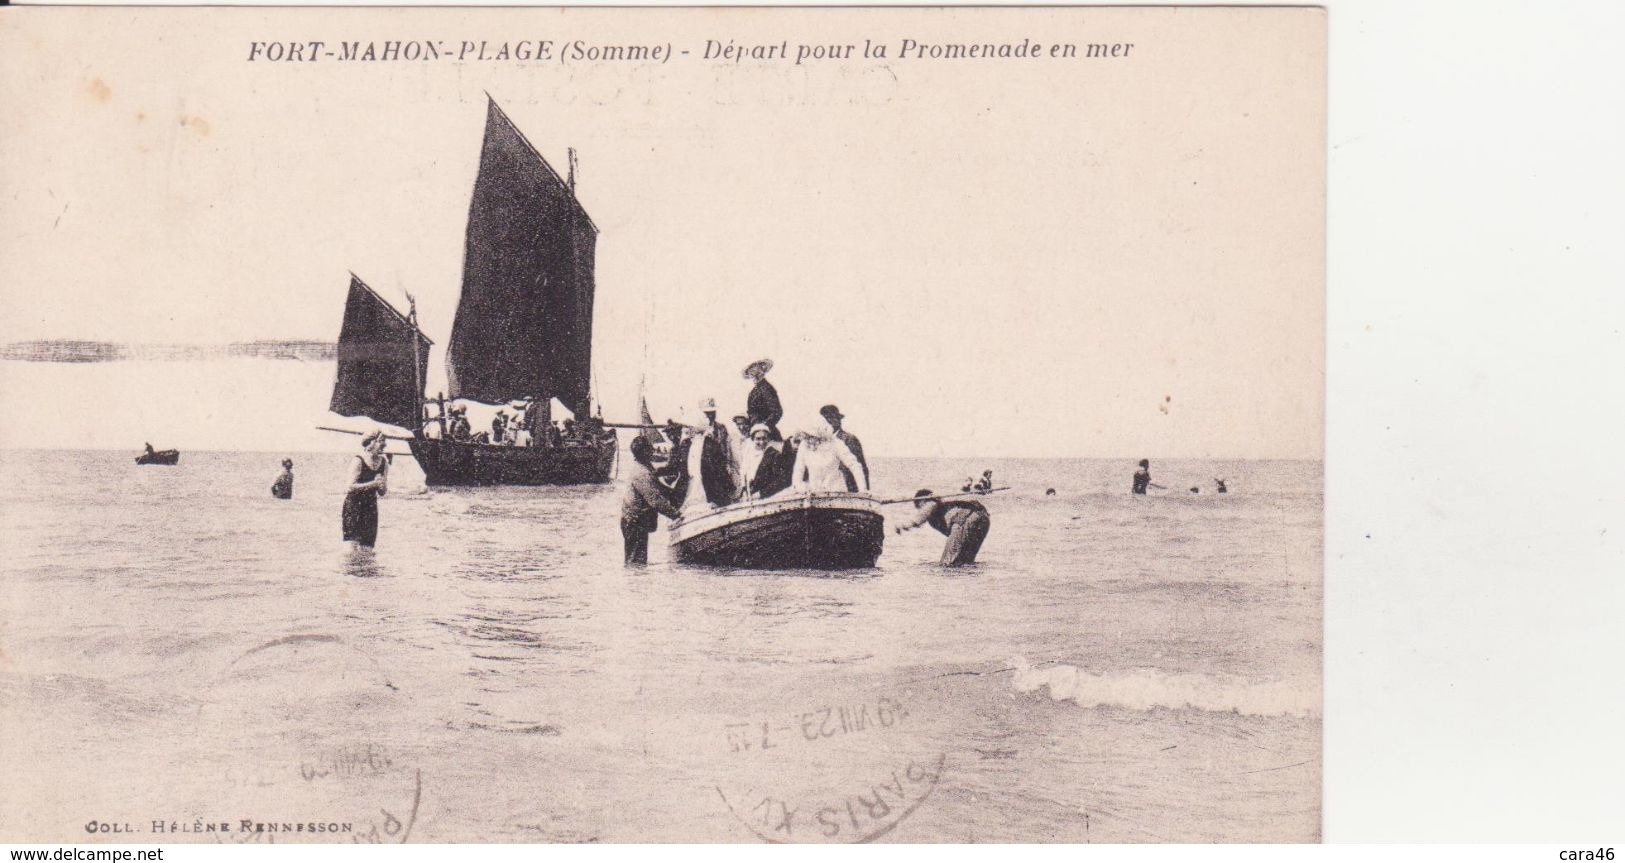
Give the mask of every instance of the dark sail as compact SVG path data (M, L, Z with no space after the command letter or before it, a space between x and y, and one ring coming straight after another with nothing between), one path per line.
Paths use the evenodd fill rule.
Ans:
M466 236L463 288L448 351L448 376L452 395L495 404L522 397L557 398L571 411L583 416L589 398L596 228L565 181L559 177L492 100L489 107L478 177L474 188Z
M353 273L337 348L337 375L329 410L343 416L366 416L376 421L415 430L418 425L424 378L431 341ZM418 342L414 352L414 336Z
M640 382L639 408L640 421L644 428L640 431L638 436L646 439L652 444L658 443L663 440L662 436L654 427L654 422L649 411L646 400L641 391L642 387Z

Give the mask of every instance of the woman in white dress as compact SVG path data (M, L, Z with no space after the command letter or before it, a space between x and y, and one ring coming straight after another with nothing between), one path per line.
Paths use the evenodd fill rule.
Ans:
M847 492L846 476L841 469L843 465L858 480L859 492L868 493L869 487L862 466L844 442L832 436L818 433L798 432L796 436L796 459L792 474L793 487L800 493Z

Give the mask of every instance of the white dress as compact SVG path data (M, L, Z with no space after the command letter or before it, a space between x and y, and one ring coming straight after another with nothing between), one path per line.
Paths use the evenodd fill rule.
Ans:
M792 475L795 488L801 492L847 492L846 480L841 470L844 465L857 480L861 492L869 491L862 467L845 443L838 439L826 438L817 448L804 444L797 448L796 462Z

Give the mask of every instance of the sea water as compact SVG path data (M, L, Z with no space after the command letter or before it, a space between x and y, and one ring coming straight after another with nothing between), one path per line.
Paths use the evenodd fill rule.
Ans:
M874 459L876 492L904 498L921 486L949 492L986 468L1009 490L984 498L993 525L976 567L938 568L944 538L928 527L894 535L913 505L892 506L883 556L873 571L759 573L678 566L667 561L664 529L652 536L650 566L624 569L618 523L621 487L426 489L410 458L396 457L375 553L350 553L340 541L339 513L351 455L184 452L178 467L135 467L132 453L11 451L0 454L0 739L0 839L72 841L976 841L1316 841L1320 832L1321 466L1317 461L1156 461L1152 473L1170 491L1130 496L1133 460ZM285 455L295 458L295 498L275 501L268 490Z

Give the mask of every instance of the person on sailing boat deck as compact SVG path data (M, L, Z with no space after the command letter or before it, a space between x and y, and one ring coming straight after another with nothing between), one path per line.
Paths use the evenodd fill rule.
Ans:
M507 416L505 411L498 410L491 424L491 431L489 439L489 443L498 445L503 444L507 425Z
M634 462L623 501L621 523L624 545L624 558L627 565L647 564L648 538L658 525L658 513L673 519L680 518L679 510L675 507L655 480L652 470L653 447L647 439L639 437L632 440L630 450Z
M451 418L449 432L451 439L455 441L468 441L472 436L471 425L466 416L466 408L454 408L450 410Z
M293 492L293 461L285 458L282 463L283 471L272 484L271 491L273 497L284 500L291 499Z
M866 488L869 483L869 473L861 442L858 437L843 429L844 416L834 404L822 406L820 413L828 424L833 438L846 445L863 469L863 481ZM856 492L859 488L855 474L842 465L842 473L846 480L847 491Z
M361 443L363 454L357 456L351 467L351 475L341 514L344 541L355 543L360 547L371 548L375 545L378 527L378 509L377 498L387 493L388 460L383 453L386 440L382 431L375 430L363 437Z
M741 498L745 500L767 498L789 486L789 473L783 468L784 456L770 445L770 429L764 424L756 424L751 429L750 437L751 445L743 451L741 458L741 474L744 479Z
M743 377L754 380L755 384L747 399L747 413L752 426L762 424L768 427L771 441L779 441L783 439L777 425L784 413L776 390L764 377L773 368L771 359L762 359L748 365L743 372Z
M985 507L979 502L957 500L945 503L934 496L930 488L916 491L914 504L918 512L914 520L893 529L898 534L927 523L948 538L939 564L950 568L974 563L978 552L990 529L990 517Z
M860 488L850 490L867 492L869 488L867 476L863 472L862 466L842 441L819 434L798 431L794 436L795 458L791 476L795 489L801 493L848 491L847 477L864 476Z

